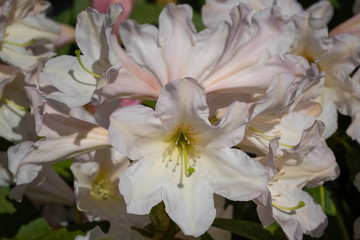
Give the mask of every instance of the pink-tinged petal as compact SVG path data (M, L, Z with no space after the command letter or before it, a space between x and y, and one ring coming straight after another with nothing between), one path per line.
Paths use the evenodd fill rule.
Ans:
M144 25L139 25L133 20L128 20L121 24L120 29L120 33L121 39L126 49L126 53L138 64L146 69L149 74L153 75L153 78L157 80L160 86L164 86L168 81L166 60L162 58L162 50L158 43L158 37L159 31L155 26L146 24ZM155 62L154 59L158 59Z
M166 149L157 147L152 152L145 154L141 160L133 162L124 173L120 177L119 189L127 205L127 212L135 214L148 214L153 206L154 206L163 200L162 195L164 185L168 182L171 176L175 174L172 170L167 167L165 162L163 162L163 153L160 149Z
M322 0L320 1L315 3L310 6L306 11L312 14L315 18L319 18L320 19L326 23L329 23L332 18L334 13L334 9L330 1Z
M148 151L152 152L157 151L156 147L158 143L153 140L164 135L162 128L162 124L160 120L154 116L154 112L151 108L140 105L133 105L131 106L123 107L116 111L110 116L109 137L111 144L122 154L127 156L132 160L137 160L143 157Z
M159 32L158 41L159 45L163 47L164 51L164 56L165 62L172 62L172 66L182 66L182 61L186 59L187 52L182 50L189 48L196 43L196 29L191 21L192 15L192 10L190 6L186 5L181 5L177 6L174 4L168 4L165 8L161 13L159 19L160 26L159 27ZM170 81L187 76L182 76L181 67L172 68L174 67L168 68L167 77Z
M238 99L241 99L241 96L246 96L250 93L256 92L259 93L264 93L270 84L271 78L274 74L285 72L298 76L304 75L309 66L307 60L298 56L285 54L287 55L274 55L266 59L259 59L259 61L251 62L246 67L244 66L238 68L236 64L235 70L233 63L227 63L218 71L210 75L208 79L206 79L201 83L207 94L220 93L238 93ZM249 99L248 97L244 99Z
M165 210L172 220L178 225L185 235L192 235L195 237L202 235L211 225L214 219L215 219L216 211L214 207L213 191L208 182L204 181L201 177L195 174L189 178L184 178L182 187L179 186L177 181L172 181L164 186L162 193L162 197L165 205Z
M266 186L268 179L268 173L264 167L258 162L247 156L247 154L242 151L236 149L222 148L218 149L207 149L203 151L200 159L196 163L196 171L193 175L198 174L208 181L214 192L231 200L236 201L246 201L251 200L257 197L262 193L267 191Z
M344 33L348 33L353 34L359 37L360 37L360 13L342 23L330 31L330 36L333 36L337 34Z
M95 91L93 98L96 101L102 102L104 99L104 97L109 98L119 97L120 98L133 98L133 97L141 99L157 99L159 93L162 87L157 81L156 79L138 65L118 44L118 42L115 36L110 36L110 42L111 48L113 52L117 57L122 64L121 69L117 72L109 76L109 78L103 87Z
M159 32L154 26L148 25L138 25L133 21L128 21L122 24L120 33L127 52L134 60L156 78L161 86L165 86L166 83L181 77L192 77L199 80L215 63L220 55L221 55L228 29L224 24L216 28L206 29L197 35L191 23L191 15L188 8L182 6L172 7L168 6L160 17L160 21ZM184 44L175 48L182 50L174 52L174 45L179 43ZM180 34L185 39L178 39ZM152 61L155 57L159 61ZM180 19L186 19L185 23ZM170 22L172 26L168 26ZM174 62L175 59L178 63Z
M75 31L74 27L60 23L56 23L59 25L61 31L55 44L55 47L59 48L60 47L65 45L70 44L75 42Z

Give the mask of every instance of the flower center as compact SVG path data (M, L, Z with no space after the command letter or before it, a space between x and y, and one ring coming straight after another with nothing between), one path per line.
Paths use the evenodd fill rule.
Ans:
M100 198L104 200L111 199L120 201L124 201L123 200L117 188L118 182L116 181L111 181L105 178L98 177L92 186L91 193L94 197Z
M181 169L183 169L186 177L190 177L195 171L195 165L200 156L198 153L199 149L194 141L189 137L182 131L173 138L170 142L163 155L164 159L163 158L164 163L166 160L166 166L173 162L175 156L175 165L172 172L175 172L176 168L181 165Z

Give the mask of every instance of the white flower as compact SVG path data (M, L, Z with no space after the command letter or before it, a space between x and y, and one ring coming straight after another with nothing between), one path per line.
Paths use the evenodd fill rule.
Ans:
M0 58L4 61L25 71L31 70L35 66L37 62L44 58L49 58L54 55L54 44L58 37L60 30L56 23L47 18L44 11L49 7L50 3L39 0L8 0L2 4L1 9L0 39L1 43Z
M312 127L304 131L300 141L297 145L288 150L279 150L278 147L277 139L271 141L269 158L265 164L270 170L270 175L271 179L268 184L268 188L271 194L272 206L266 205L267 202L258 205L257 211L260 219L265 226L269 226L274 219L279 223L289 239L302 239L304 233L313 237L320 237L327 225L327 220L326 216L322 211L321 206L314 201L309 194L302 190L303 186L310 187L315 187L321 185L326 181L333 180L339 175L339 169L332 151L328 148L322 135L324 130L324 123L316 121ZM266 199L267 196L261 196Z
M114 52L109 44L108 39L111 33L112 27L116 22L123 10L120 4L114 4L109 9L108 14L101 14L95 9L89 8L79 14L75 33L76 41L81 51L84 55L80 55L80 51L77 51L77 57L63 55L52 59L47 62L44 69L44 74L46 78L58 91L48 94L47 97L64 103L71 107L77 107L89 103L92 95L96 88L97 84L101 85L101 83L114 68L117 69L119 66L116 61L116 57L114 56Z
M160 94L155 111L143 106L128 106L114 112L110 117L109 136L111 144L120 152L134 161L120 179L120 191L124 196L127 207L128 213L144 214L149 213L150 209L159 202L164 201L167 213L186 235L199 236L209 228L215 217L215 212L213 196L214 192L232 200L246 201L258 197L266 188L267 174L263 166L249 157L241 150L230 148L241 141L248 119L248 112L245 104L237 102L233 103L219 125L213 127L208 120L209 112L204 91L194 79L178 79L167 84Z
M230 13L233 8L241 3L243 3L249 6L256 12L266 8L276 6L281 9L282 14L291 16L303 11L302 5L295 0L207 0L205 4L202 9L202 19L206 26L214 26L220 22L226 20L224 21L230 22ZM311 5L306 11L312 14L314 17L323 19L323 21L328 22L331 20L333 13L333 7L329 1L320 1Z
M279 9L275 7L263 10L251 16L251 9L243 4L234 9L231 20L231 24L221 22L217 27L205 29L197 34L191 19L193 10L187 5L180 5L168 4L161 13L159 19L159 29L151 25L138 25L134 20L128 20L120 25L120 36L127 52L119 46L116 38L110 37L111 44L118 58L122 63L121 69L110 76L106 85L95 91L94 97L100 101L114 97L123 98L157 99L160 91L167 83L180 78L189 77L198 80L208 96L209 107L214 110L220 105L225 106L236 100L251 101L257 93L266 91L272 77L275 73L286 72L296 75L305 75L306 70L309 66L307 60L301 57L285 54L293 41L294 31L294 26L290 19L281 15Z
M75 162L71 166L71 171L73 172L75 179L74 183L76 199L78 209L84 212L90 221L96 221L107 220L111 222L111 224L119 222L130 228L131 226L144 227L148 220L148 216L142 216L127 214L125 201L120 194L118 186L120 177L130 163L128 159L120 154L112 148L102 149L77 157Z
M36 121L36 126L37 134L42 137L37 142L25 141L8 149L9 168L13 175L15 184L27 184L39 178L42 178L43 172L48 167L55 162L63 160L88 152L101 148L106 148L110 146L108 138L108 134L106 129L95 124L72 117L68 114L69 110L54 101L49 100L45 102L41 95L36 89L31 88L27 88L33 107Z

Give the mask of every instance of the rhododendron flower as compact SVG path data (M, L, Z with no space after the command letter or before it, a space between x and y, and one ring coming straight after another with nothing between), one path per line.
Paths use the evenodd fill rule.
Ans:
M240 3L244 3L252 8L254 12L270 7L276 6L279 7L284 15L289 15L291 16L303 11L303 6L295 0L206 0L206 4L202 7L202 19L206 26L216 26L219 22L224 21L230 22L230 13L232 9ZM311 5L306 11L312 14L315 18L320 18L326 22L330 21L333 15L333 8L330 2L322 0Z
M98 125L70 116L67 108L51 100L45 101L37 90L32 88L27 88L35 113L37 134L41 137L37 142L25 141L8 149L9 168L13 175L13 181L17 184L27 184L35 180L40 181L43 177L43 171L53 163L101 148L109 147L108 133L106 129Z
M75 179L74 185L75 189L76 199L78 209L84 212L90 221L96 221L107 220L111 222L111 224L121 223L129 227L133 226L142 227L146 225L149 216L142 216L127 214L126 211L126 206L123 198L120 194L118 186L120 177L129 165L130 163L129 159L120 154L112 148L102 149L77 157L75 162L71 166L71 171L73 172Z
M0 57L3 61L27 71L32 69L39 60L53 56L54 44L58 37L60 30L56 23L48 19L45 14L45 10L49 7L49 3L41 0L8 0L1 5L1 18L2 23L0 26L0 40L1 44Z
M276 73L287 72L296 75L305 75L306 70L309 66L305 58L284 54L292 44L294 33L294 26L288 17L283 17L277 7L266 9L255 14L251 17L251 9L243 4L233 10L231 26L224 22L220 23L216 28L209 28L197 33L191 19L193 10L187 5L180 5L168 4L161 13L159 19L159 29L150 25L139 25L132 20L128 20L120 25L120 36L127 52L119 46L116 38L110 35L110 41L118 60L122 62L122 67L111 75L106 84L98 87L93 96L93 102L101 102L113 97L147 99L157 99L160 91L167 83L179 78L190 77L198 80L209 96L210 108L217 108L212 104L228 105L233 101L239 99L250 101L257 93L266 91L272 75ZM220 94L226 94L226 98L220 98Z
M34 128L35 124L32 113L30 111L30 105L24 89L25 84L24 80L24 76L21 72L17 71L12 67L7 65L0 65L0 77L4 77L0 81L0 136L8 140L8 141L17 142L22 141L26 139L31 140L35 140L36 136Z
M167 84L160 94L155 111L145 106L135 105L122 108L114 112L110 117L109 137L112 145L120 152L134 161L121 176L119 188L124 197L128 213L143 214L149 213L152 207L164 200L166 213L181 229L187 235L199 236L209 228L215 217L215 211L213 197L214 192L229 199L237 201L245 201L253 199L260 195L266 188L267 174L263 166L249 157L242 151L231 147L241 141L248 119L247 104L235 102L231 105L219 125L213 127L208 120L209 112L204 91L194 79L185 78L176 80Z
M294 147L300 141L303 131L313 125L315 121L322 111L321 106L314 101L320 94L323 86L323 72L322 74L314 63L308 70L307 75L301 78L297 78L292 75L284 73L274 75L266 94L254 103L254 108L251 113L250 122L245 134L243 141L238 145L240 148L256 154L259 156L267 155L269 152L268 146L270 141L275 138L280 137L279 143L279 147L287 149ZM297 124L293 125L296 120Z
M325 125L317 120L311 128L305 130L299 143L289 150L278 150L278 139L272 140L270 144L270 153L269 158L265 164L269 168L271 179L268 184L268 188L271 192L272 206L265 206L258 204L257 210L260 219L264 226L269 226L274 219L279 223L289 239L302 239L304 233L313 237L320 237L327 225L327 220L326 216L322 211L321 206L314 201L309 194L302 190L303 187L315 187L321 185L326 181L333 180L339 175L339 169L332 151L328 148L322 135Z
M109 9L108 14L102 14L91 8L89 8L79 14L77 23L75 37L80 50L77 51L77 57L63 55L52 59L47 62L44 69L44 74L47 80L50 84L58 89L58 91L50 93L46 97L62 102L71 107L77 107L89 103L92 95L96 88L96 84L101 84L103 78L107 78L109 73L115 68L119 68L120 64L111 64L116 59L107 40L108 35L111 33L111 29L120 15L123 9L119 4L114 4ZM80 51L84 54L80 56Z

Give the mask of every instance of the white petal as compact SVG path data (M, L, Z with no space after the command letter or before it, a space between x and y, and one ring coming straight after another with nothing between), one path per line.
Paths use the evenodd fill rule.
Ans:
M197 160L194 175L198 174L208 181L214 190L214 192L229 199L236 201L246 201L251 200L259 196L261 193L266 191L266 186L268 178L268 174L265 168L261 164L247 156L247 154L239 150L225 148L223 149L208 149L202 152L201 158Z
M197 125L211 125L208 121L209 111L206 101L206 97L202 88L196 80L189 78L179 79L167 84L160 94L157 103L155 111L156 116L162 119L163 124L167 127L173 130L180 125L185 129L189 127L193 127Z
M203 234L211 225L215 217L216 212L214 206L213 191L209 184L196 174L195 174L190 177L183 179L183 186L179 187L177 181L173 181L165 185L162 194L166 212L170 217L180 228L186 235L192 235L197 237Z
M127 156L132 160L137 160L143 157L148 152L152 153L157 151L159 151L155 148L159 146L159 142L165 140L164 133L162 129L162 124L159 118L155 118L153 109L140 105L134 105L130 106L124 107L116 111L110 116L109 137L111 144L121 153Z
M164 185L168 182L172 174L175 174L166 165L162 160L164 158L160 148L155 148L156 153L148 154L140 160L132 163L124 173L120 177L119 189L124 198L127 205L127 212L137 214L148 214L153 206L162 201L162 193Z
M320 1L311 5L306 11L312 14L314 17L322 19L325 23L329 23L334 14L334 10L332 5L331 2L322 0L323 1Z

